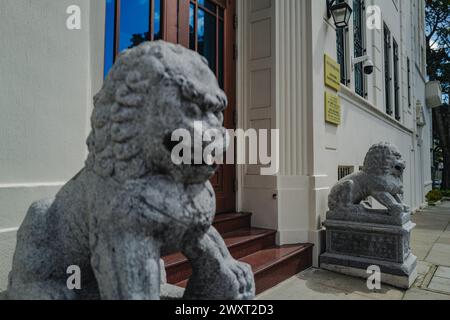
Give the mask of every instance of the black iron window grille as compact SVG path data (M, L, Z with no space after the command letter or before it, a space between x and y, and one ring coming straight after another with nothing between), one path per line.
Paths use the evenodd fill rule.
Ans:
M385 94L386 114L392 115L393 113L391 101L391 80L392 82L391 73L390 57L391 55L391 46L390 42L391 36L390 32L385 23L384 25L384 56L385 90Z
M336 29L337 51L337 61L340 65L340 80L342 84L347 85L350 83L347 72L347 54L346 49L348 32L348 28L340 28ZM338 0L337 3L345 2L344 1L344 0Z
M401 120L400 105L400 99L399 94L400 90L399 77L399 50L397 42L396 42L394 38L393 43L393 56L394 78L394 101L395 117L397 120Z
M366 54L365 42L364 35L364 13L365 9L364 0L353 0L354 24L354 54L355 58L360 57ZM362 97L366 97L365 86L365 77L362 63L355 64L355 92Z

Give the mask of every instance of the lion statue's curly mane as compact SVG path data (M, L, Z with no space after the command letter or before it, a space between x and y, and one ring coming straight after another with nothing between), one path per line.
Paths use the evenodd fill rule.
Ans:
M110 72L101 91L94 98L95 107L91 119L92 131L87 141L89 152L87 167L104 177L112 176L119 181L138 178L150 171L157 172L163 170L179 173L178 167L165 168L168 164L167 154L158 150L146 150L145 146L155 143L161 133L168 135L175 129L183 127L176 115L181 111L193 116L202 111L192 105L203 107L223 121L222 112L228 103L224 93L207 84L217 84L213 74L209 72L207 61L193 52L187 52L180 46L167 44L165 49L157 43L140 46L132 50L128 50L121 54L117 62ZM156 87L162 87L166 90L166 94L171 95L175 91L180 91L182 98L189 104L184 106L175 100L166 105L152 99L148 99L149 94L158 95ZM158 122L161 118L161 110L172 108L174 118L164 117L164 123ZM145 121L150 114L156 121L152 121L153 128L147 129L150 124ZM190 55L194 59L187 59L186 55ZM152 131L150 135L146 135L147 131ZM157 151L149 154L148 151Z

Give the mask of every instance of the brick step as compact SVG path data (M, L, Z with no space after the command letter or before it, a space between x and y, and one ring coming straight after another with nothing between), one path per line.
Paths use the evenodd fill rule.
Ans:
M213 225L217 229L220 234L223 234L235 231L241 229L246 229L244 228L250 229L251 225L251 219L252 213L227 213L225 214L220 214L216 215Z
M256 294L259 294L292 277L304 270L309 269L312 265L312 244L300 244L298 245L289 245L265 249L245 257L239 260L251 265L254 273L256 286Z
M313 245L309 244L302 244L298 245L290 245L278 247L274 246L269 248L264 249L250 255L243 257L239 260L250 264L254 273L256 288L256 294L259 294L286 280L304 270L312 266L312 249ZM184 280L176 283L177 286L185 288L189 279Z
M252 228L253 229L247 228L225 233L222 235L227 246L232 256L237 259L247 256L266 248L272 247L275 243L276 231L271 230ZM191 268L189 262L183 254L179 253L174 254L163 257L166 269L168 283L174 284L186 279L191 276Z

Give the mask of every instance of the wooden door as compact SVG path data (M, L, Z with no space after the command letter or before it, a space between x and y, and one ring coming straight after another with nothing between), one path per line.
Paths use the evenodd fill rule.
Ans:
M235 129L236 86L235 37L235 14L236 0L106 0L105 64L105 76L113 63L118 53L125 49L133 47L144 41L163 39L168 42L177 43L200 53L208 60L210 67L217 76L219 84L228 97L229 104L224 115L225 127L229 129ZM222 165L211 181L216 192L217 206L217 213L231 212L235 210L235 165Z
M235 129L236 82L235 39L235 15L236 0L166 0L166 5L164 31L164 38L168 41L175 42L200 53L208 60L211 70L216 74L219 84L226 94L229 103L224 115L226 129ZM216 192L217 213L235 212L235 165L222 165L211 180Z

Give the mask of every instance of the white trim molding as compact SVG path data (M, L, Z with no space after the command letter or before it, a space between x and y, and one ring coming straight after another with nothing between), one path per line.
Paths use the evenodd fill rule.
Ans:
M32 183L14 183L0 184L0 204L2 204L0 219L0 229L3 233L12 232L15 228L21 224L31 204L37 200L54 197L57 192L66 182L42 182L36 183Z
M13 232L17 232L19 228L20 227L13 227L15 228L10 228L0 229L0 234L10 233Z

